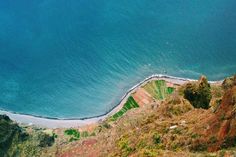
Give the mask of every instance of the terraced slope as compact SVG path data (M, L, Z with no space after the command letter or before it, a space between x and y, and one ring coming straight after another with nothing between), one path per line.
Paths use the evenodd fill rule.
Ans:
M112 121L116 121L117 119L123 115L129 110L133 108L138 108L139 106L136 102L132 96L130 96L127 101L119 112L115 113L111 118Z
M153 98L152 95L149 94L145 89L141 88L139 88L136 92L132 94L132 95L134 99L139 105L141 107L145 106L146 105L151 104L153 102Z
M165 80L158 80L150 82L143 87L148 93L152 95L152 97L158 100L161 100L165 98L170 94L173 93L174 89L173 87L167 87L166 82Z
M165 98L170 94L173 93L174 89L173 87L167 87L166 81L164 80L155 80L157 81L152 81L146 84L144 87L137 89L137 91L130 96L127 101L124 105L122 109L118 112L113 115L110 119L110 120L115 121L120 117L124 115L127 111L133 108L136 108L141 107L146 104L149 104L154 100L152 99L161 100Z

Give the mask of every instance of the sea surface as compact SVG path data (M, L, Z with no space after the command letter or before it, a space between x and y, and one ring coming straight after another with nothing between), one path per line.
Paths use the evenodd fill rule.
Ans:
M5 110L34 115L61 118L81 118L100 115L108 111L117 104L127 90L151 74L162 73L175 76L197 79L200 75L204 74L211 80L219 80L236 72L236 0L230 0L99 0L0 0L0 108Z

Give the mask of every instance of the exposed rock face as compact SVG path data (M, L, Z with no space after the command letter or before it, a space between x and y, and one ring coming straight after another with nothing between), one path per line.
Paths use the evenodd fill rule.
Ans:
M206 77L202 75L197 83L190 83L186 84L186 86L184 90L184 98L188 100L195 108L200 108L207 109L209 108L209 104L211 100L212 96L211 97L210 84L208 82Z
M228 90L224 96L220 107L216 114L216 115L221 117L223 121L218 135L218 139L221 140L227 138L235 138L236 136L235 128L236 122L235 124L236 102L236 87L235 85L232 89Z
M236 86L233 86L231 89L227 90L223 97L222 102L220 106L216 112L214 116L210 117L209 121L208 122L209 126L208 133L213 132L216 139L216 141L213 145L209 147L209 151L215 151L220 149L223 148L231 147L236 145L236 97Z

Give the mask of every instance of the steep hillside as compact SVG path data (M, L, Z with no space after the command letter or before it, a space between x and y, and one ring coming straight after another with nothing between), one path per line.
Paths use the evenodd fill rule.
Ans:
M80 128L45 130L29 127L25 129L29 136L24 142L18 141L18 149L25 153L19 156L25 156L29 155L38 156L75 157L81 156L84 157L93 157L120 156L124 157L129 156L145 156L149 157L164 156L177 156L181 157L188 156L230 156L236 153L235 145L236 141L236 76L225 80L222 85L218 83L210 85L205 77L201 77L199 81L195 82L189 82L180 86L162 80L152 81L141 87L134 93L129 98L120 111L99 124ZM5 151L11 152L13 150L10 145ZM48 136L38 136L42 133ZM55 144L51 143L55 138ZM7 116L5 121L9 121ZM38 137L43 137L40 141Z
M153 96L161 90L155 90L158 92L153 92L156 87L155 83L151 82L151 84L144 86L141 90L145 89L145 95L150 95L154 98L152 102L139 108L132 109L114 122L109 121L101 123L95 130L99 128L95 137L84 138L80 141L77 141L58 147L58 156L64 157L65 156L182 156L217 156L228 155L234 153L235 137L236 133L234 130L234 111L232 107L234 102L234 87L225 92L221 85L217 84L207 85L207 81L203 77L197 82L192 82L191 84L196 87L195 91L200 93L199 99L195 101L205 100L202 94L213 99L206 99L210 104L209 109L201 108L201 105L196 108L185 98L184 92L189 85L189 83L179 87L175 86L175 92L169 96L165 96L165 100ZM223 120L221 114L226 112L225 117L228 120ZM205 88L201 87L204 86L209 87L210 91ZM214 104L217 102L223 102L218 105ZM224 108L226 103L228 107Z

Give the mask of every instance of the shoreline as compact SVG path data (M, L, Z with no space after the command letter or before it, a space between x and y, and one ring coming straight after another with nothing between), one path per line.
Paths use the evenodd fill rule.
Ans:
M15 121L20 124L27 125L31 126L32 125L45 128L65 128L80 127L85 126L103 121L103 120L119 111L127 100L129 96L133 93L140 87L146 84L151 81L156 80L164 80L171 83L179 85L181 85L187 82L191 81L195 81L197 80L186 78L177 77L166 75L159 74L155 74L146 78L128 90L121 99L118 104L105 113L101 115L91 117L79 118L56 118L50 117L38 116L27 114L23 114L4 110L0 110L0 114L5 114L10 117L13 121ZM209 81L211 84L220 82L222 81Z

